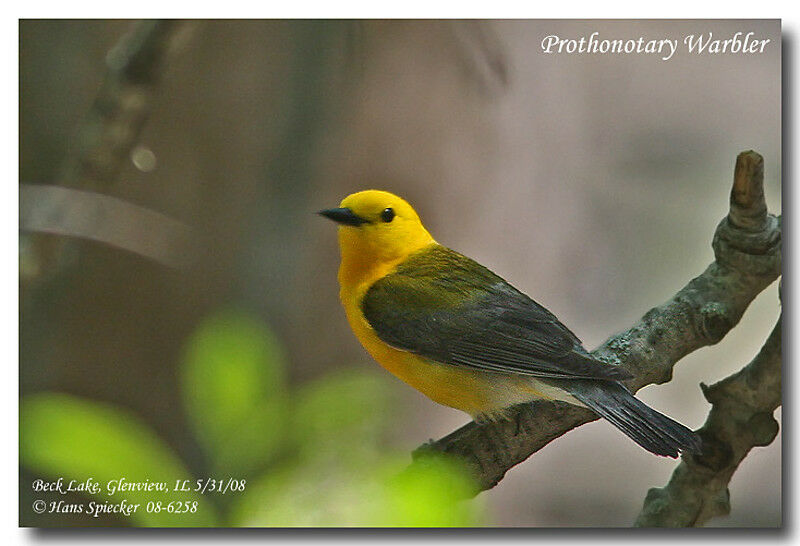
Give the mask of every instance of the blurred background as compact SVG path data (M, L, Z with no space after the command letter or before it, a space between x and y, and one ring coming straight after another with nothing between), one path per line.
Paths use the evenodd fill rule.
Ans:
M73 174L92 131L86 125L113 58L106 55L132 29L132 21L28 21L20 21L20 183L61 184L96 191L157 212L191 227L198 242L191 267L175 268L115 246L73 238L22 233L20 262L21 522L26 525L76 525L74 514L33 515L31 482L66 468L115 476L130 460L100 470L82 463L115 446L135 459L181 475L204 477L214 472L249 477L248 497L200 499L217 515L204 523L234 525L405 524L529 526L630 526L649 488L665 485L676 463L649 455L604 421L576 428L512 470L498 486L437 519L423 520L409 506L442 506L445 501L384 477L407 462L411 450L468 422L464 414L435 404L379 368L355 341L338 302L338 251L334 226L314 214L356 190L382 188L408 198L438 241L480 261L554 312L592 349L671 296L712 261L711 237L727 210L735 157L750 148L765 156L765 192L770 212L781 212L781 42L779 21L191 21L170 28L170 46L137 97L146 103L130 154L101 184ZM638 392L647 403L695 429L703 423L709 408L698 387L735 373L757 353L778 318L777 286L759 295L736 328L720 343L688 356L676 366L673 381ZM544 55L539 44L547 34L576 39L598 30L602 38L683 39L684 35L713 32L715 38L751 31L771 41L762 55L691 55L681 46L669 62L656 55ZM732 513L709 526L776 526L781 524L781 436L770 447L753 449L730 482ZM351 478L368 461L379 479L385 514L339 513L368 496ZM131 224L128 237L153 237L157 225ZM110 516L78 524L154 524ZM60 439L27 433L59 425ZM66 462L51 455L69 449L85 449ZM155 446L147 453L129 454L143 444ZM285 511L263 511L279 499ZM446 470L435 479L459 481ZM324 471L346 459L337 472Z

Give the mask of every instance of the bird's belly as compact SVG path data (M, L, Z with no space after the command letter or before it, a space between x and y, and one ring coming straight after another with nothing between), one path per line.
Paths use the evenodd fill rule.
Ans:
M372 328L361 317L356 317L351 322L351 326L362 345L381 366L394 375L438 403L464 411L473 415L487 411L493 402L485 395L484 383L478 375L469 370L435 362L411 353L399 350L387 345L379 339Z
M558 390L543 384L530 376L487 372L435 362L414 354L393 348L382 341L366 321L358 308L345 306L347 316L354 333L368 353L385 369L438 403L461 410L473 416L490 417L501 414L504 408L538 399L566 399Z

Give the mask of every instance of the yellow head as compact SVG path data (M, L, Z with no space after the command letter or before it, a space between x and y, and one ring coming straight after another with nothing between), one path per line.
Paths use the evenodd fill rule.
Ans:
M373 270L389 267L403 260L412 253L434 242L432 237L422 224L415 210L403 199L388 192L375 190L366 190L346 196L338 208L324 210L319 213L339 224L339 241L342 258L342 270L350 269L353 276L362 276Z

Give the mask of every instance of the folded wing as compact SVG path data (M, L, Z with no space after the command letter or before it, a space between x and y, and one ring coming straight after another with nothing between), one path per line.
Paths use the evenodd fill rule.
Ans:
M631 376L622 369L594 359L582 347L579 339L550 312L483 266L460 254L439 245L433 245L409 258L393 272L374 283L366 293L361 304L365 318L382 341L396 348L417 354L438 362L492 372L523 374L545 378L585 378L615 380L627 379Z

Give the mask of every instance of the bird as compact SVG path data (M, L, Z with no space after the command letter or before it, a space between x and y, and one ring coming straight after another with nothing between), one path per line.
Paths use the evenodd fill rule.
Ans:
M427 230L413 207L402 198L383 190L365 190L346 196L337 207L317 212L337 224L341 260L338 275L341 302L351 329L366 351L384 368L437 403L466 412L479 424L510 418L512 407L542 399L557 400L591 409L652 454L675 458L684 452L700 452L700 438L688 428L642 403L621 383L633 376L621 367L597 359L586 350L577 336L547 309L479 263L438 243Z

